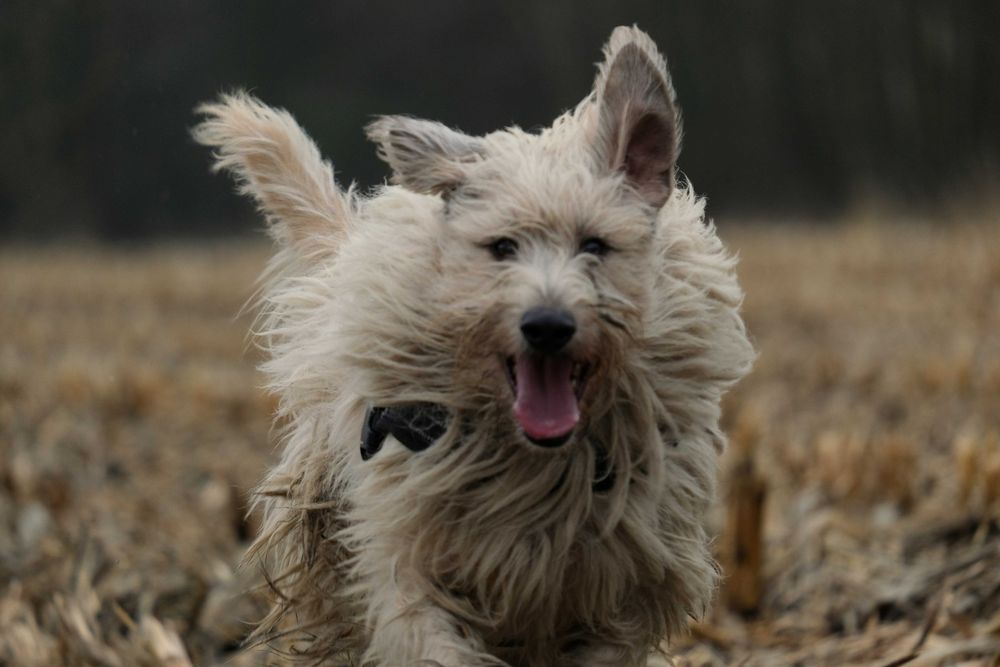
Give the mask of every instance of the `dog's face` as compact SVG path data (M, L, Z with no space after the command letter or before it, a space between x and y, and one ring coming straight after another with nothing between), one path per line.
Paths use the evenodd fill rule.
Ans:
M640 204L613 179L589 172L589 166L572 173L556 158L545 155L543 138L514 135L502 139L521 143L520 150L475 164L467 183L455 189L441 224L441 280L436 291L450 325L461 337L457 367L476 372L465 377L482 382L495 402L505 407L525 439L540 446L558 446L568 441L607 402L615 385L614 371L621 368L641 333L642 319L652 281L651 252L654 227L653 210ZM503 174L528 175L506 179Z
M387 116L370 125L369 133L394 171L393 180L409 189L443 198L433 226L434 284L425 301L442 324L441 335L453 337L455 383L490 407L491 416L508 425L525 441L545 447L557 447L584 431L609 405L621 375L633 364L655 278L653 262L658 210L671 194L680 129L673 93L663 62L651 44L633 41L617 45L613 38L592 94L575 110L538 135L512 128L482 137L470 137L434 122Z

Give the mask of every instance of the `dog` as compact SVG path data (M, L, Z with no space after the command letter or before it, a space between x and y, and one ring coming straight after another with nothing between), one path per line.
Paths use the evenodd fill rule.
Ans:
M579 105L536 134L514 127L474 137L424 119L380 116L366 130L392 172L391 183L366 196L337 185L330 165L290 115L238 92L201 107L195 140L214 149L214 168L235 174L240 191L256 199L279 249L265 276L255 334L269 355L262 367L280 400L277 419L286 425L283 456L257 491L264 522L249 555L262 561L275 602L253 637L324 664L478 666L645 665L709 605L718 576L705 525L725 438L719 427L721 395L750 369L754 353L739 313L742 297L734 265L691 187L676 176L681 121L666 64L650 37L633 26L612 32L592 90Z

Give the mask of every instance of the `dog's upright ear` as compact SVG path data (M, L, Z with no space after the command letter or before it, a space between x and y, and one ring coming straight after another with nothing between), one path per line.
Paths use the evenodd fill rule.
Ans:
M596 150L599 167L624 172L626 182L650 205L659 208L667 201L674 186L675 166L680 147L681 125L673 88L664 59L649 36L635 27L618 27L613 32L604 50L605 60L600 66L595 85L597 112Z
M465 180L467 165L483 157L483 147L480 139L449 128L441 123L402 116L381 116L365 127L368 138L378 146L378 156L392 168L392 182L422 194L438 194L445 197Z
M240 192L254 198L267 219L270 233L282 246L290 247L302 258L321 258L335 254L352 221L349 198L336 184L330 163L323 160L316 146L288 112L269 107L249 95L240 92L221 96L218 102L201 105L197 110L205 119L191 131L196 142L215 148L213 171L228 170L236 177Z

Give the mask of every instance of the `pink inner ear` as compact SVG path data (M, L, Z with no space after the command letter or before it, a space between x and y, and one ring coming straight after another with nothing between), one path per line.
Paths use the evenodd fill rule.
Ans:
M647 113L638 119L631 129L625 153L623 166L628 179L640 194L656 206L661 206L669 196L672 186L672 170L674 162L674 143L673 128L667 119L655 113Z

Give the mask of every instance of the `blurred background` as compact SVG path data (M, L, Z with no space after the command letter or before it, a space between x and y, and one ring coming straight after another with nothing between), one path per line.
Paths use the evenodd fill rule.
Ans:
M240 650L253 621L263 614L258 563L238 565L260 522L249 508L252 490L280 450L271 422L277 401L264 390L246 304L271 251L259 217L226 177L209 174L209 153L189 139L195 105L238 87L292 112L333 162L343 185L355 180L364 192L387 177L361 129L376 114L407 112L481 134L510 124L540 128L588 94L602 45L615 25L636 23L651 34L668 57L686 124L681 169L703 195L725 243L738 255L746 322L760 356L752 373L726 397L723 422L731 443L721 462L719 501L708 520L724 575L715 606L672 646L675 667L1000 665L1000 4L996 0L680 1L675 0L451 2L196 0L143 3L121 0L0 1L0 667L225 665L231 667L292 664L289 655Z
M65 235L109 240L245 233L249 207L233 198L225 180L206 178L208 156L187 137L195 106L225 90L244 87L271 104L289 109L332 159L342 181L372 186L386 175L360 130L374 114L403 113L436 119L475 134L514 124L529 128L545 125L588 92L601 46L614 25L637 23L651 34L666 53L685 116L685 146L680 166L701 192L710 193L716 214L837 216L860 202L925 207L993 190L1000 166L1000 5L991 0L840 1L672 2L663 0L512 2L299 2L293 7L258 0L174 1L149 5L119 0L6 1L0 4L0 125L0 238L53 238Z

